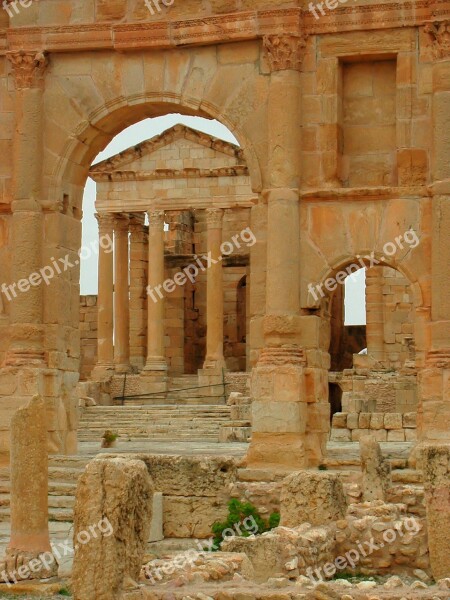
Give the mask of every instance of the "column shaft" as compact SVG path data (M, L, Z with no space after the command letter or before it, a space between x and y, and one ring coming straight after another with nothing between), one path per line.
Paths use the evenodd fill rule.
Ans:
M204 365L204 369L221 369L225 367L223 348L224 326L223 327L224 309L223 286L223 276L221 256L223 210L212 208L206 210L207 218L207 250L212 259L215 263L211 264L207 270L207 338L206 357Z
M112 250L112 242L114 233L114 218L112 214L102 214L100 213L96 215L99 226L99 231L100 239L109 237L109 244L100 244L99 249L98 274L98 341L97 364L96 370L101 371L114 369L114 346L113 339L114 317L113 303L114 275L114 258Z
M148 315L147 338L147 359L145 369L147 371L167 371L167 364L165 356L164 333L165 302L162 287L164 280L164 211L150 210L148 214L149 216L149 250L148 273Z
M128 217L121 216L116 219L115 230L115 252L114 256L115 268L114 320L115 326L114 330L115 334L115 352L114 361L118 372L129 372L130 364L129 319L129 221Z
M147 270L148 252L148 236L145 225L145 213L132 214L130 225L130 359L132 366L137 367L139 371L144 368L146 357L146 337L147 315L147 302L146 289L148 278Z

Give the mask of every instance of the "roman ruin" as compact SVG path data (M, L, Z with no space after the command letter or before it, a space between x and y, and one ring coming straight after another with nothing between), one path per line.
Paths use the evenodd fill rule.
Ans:
M21 592L27 597L69 596L76 600L393 600L450 599L450 0L383 1L231 0L3 0L0 13L0 598ZM348 290L360 273L365 275L364 323L349 324L344 314L356 308ZM96 239L85 245L89 208L83 201L88 180L95 183ZM93 253L98 266L94 293L80 295L80 275ZM118 138L132 129L140 141L117 147ZM160 131L155 125L168 115L176 119ZM217 124L229 132L228 141L213 133Z

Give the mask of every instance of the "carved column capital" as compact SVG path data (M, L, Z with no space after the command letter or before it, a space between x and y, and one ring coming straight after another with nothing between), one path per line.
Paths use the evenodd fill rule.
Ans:
M148 212L149 224L149 230L162 230L164 227L164 223L165 211L161 210L150 209Z
M223 209L215 208L209 208L205 210L206 216L206 220L208 228L221 228L222 226L224 212Z
M118 213L113 213L114 223L114 229L116 234L124 233L128 234L130 221L129 216L124 214Z
M99 231L100 234L105 234L109 233L113 230L115 223L115 215L112 213L97 213L94 215L98 223Z
M300 70L304 55L307 36L277 35L268 35L263 38L264 47L271 71L273 72L285 70Z
M35 88L42 85L45 71L48 61L46 53L42 52L20 50L7 53L7 57L11 64L14 76L16 90Z
M131 213L130 216L130 223L129 228L131 233L136 235L140 234L144 232L145 222L145 213Z
M434 58L450 58L450 20L446 20L444 21L439 21L427 23L424 27L424 32L429 35L432 40Z

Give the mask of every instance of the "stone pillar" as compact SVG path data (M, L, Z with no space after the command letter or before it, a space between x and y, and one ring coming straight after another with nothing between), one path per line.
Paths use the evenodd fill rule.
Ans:
M115 229L114 260L115 264L114 305L114 317L115 347L114 360L117 372L122 373L127 373L130 369L130 349L129 330L130 326L129 301L129 220L128 216L118 215L115 221Z
M432 573L436 581L440 579L449 577L450 573L450 444L440 444L426 445L423 450L422 460L428 535L428 541Z
M51 550L48 526L48 461L46 427L45 402L36 395L27 406L20 409L14 414L11 423L11 491L10 495L11 517L11 537L3 564L0 565L0 571L6 570L10 581L22 579L43 579L57 575L58 566ZM45 561L36 559L45 552ZM32 560L36 570L29 567Z
M12 213L11 233L12 265L11 273L15 283L22 279L28 281L29 276L42 268L43 213L41 204L42 152L42 111L43 77L47 61L44 54L33 51L19 51L6 54L12 65L16 91L14 104L15 110L15 122L13 146ZM6 365L17 366L44 366L43 285L29 286L27 293L19 293L11 300L10 325L10 345L6 360Z
M146 292L147 280L148 234L146 230L144 213L131 214L130 227L130 363L141 372L145 364L146 352L147 297Z
M367 338L367 354L376 361L382 362L384 358L384 303L382 290L383 270L380 266L366 270L366 294L367 316L366 334Z
M164 331L165 306L163 285L164 279L164 211L151 209L148 213L149 219L149 246L148 269L148 309L147 344L147 358L145 368L145 373L165 376L167 370L167 363L165 355Z
M419 440L438 441L448 441L448 424L450 420L450 356L450 297L448 290L450 283L450 96L450 47L448 41L450 30L450 20L427 25L424 31L428 34L435 61L432 72L433 91L432 124L433 147L432 160L432 197L431 320L428 338L430 341L424 367L419 372L419 393L418 430Z
M222 262L219 260L221 256L223 210L215 208L206 209L207 233L207 251L212 260L218 262L210 265L207 271L207 333L206 356L203 369L214 369L220 371L225 367L223 348L224 327L223 325L224 309L223 286L223 275Z
M114 260L113 253L110 246L103 247L100 245L99 250L98 273L98 299L97 303L98 311L98 362L92 374L93 379L103 378L114 371L114 347L113 338L114 316L113 304L114 278ZM102 213L98 213L96 216L99 226L99 233L100 237L107 235L112 242L114 233L114 218L112 214Z
M273 35L263 39L271 74L268 107L269 172L267 177L268 187L262 194L267 204L267 251L266 306L263 322L264 346L252 374L253 418L253 436L246 463L251 466L268 465L302 468L309 464L309 453L307 441L308 402L317 402L319 398L314 386L314 374L306 381L306 356L302 343L302 319L300 315L300 224L299 205L301 130L300 91L300 70L305 42L302 37ZM315 462L320 462L324 443L321 435L321 442L317 445ZM322 428L326 427L317 415L314 420ZM315 326L305 323L308 335Z

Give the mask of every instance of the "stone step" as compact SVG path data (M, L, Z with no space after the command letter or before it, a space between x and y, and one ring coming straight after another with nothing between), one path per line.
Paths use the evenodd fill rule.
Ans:
M51 481L52 482L65 483L69 483L76 484L79 476L83 473L83 469L66 468L62 467L49 467L49 485Z
M419 471L412 469L395 469L391 471L391 480L393 483L414 484L423 484L423 474Z
M69 509L73 510L75 503L75 496L57 496L49 495L49 511L54 508L57 509Z

